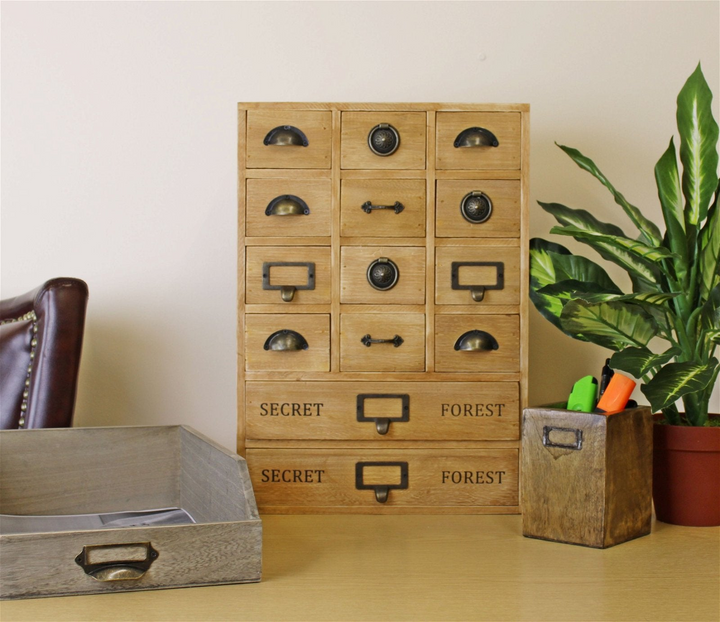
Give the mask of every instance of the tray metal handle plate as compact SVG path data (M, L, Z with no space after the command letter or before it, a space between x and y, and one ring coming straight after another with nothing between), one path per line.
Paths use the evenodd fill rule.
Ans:
M75 561L87 575L98 581L107 582L129 580L136 580L142 578L159 555L158 551L153 548L150 542L131 543L102 545L84 545L82 552L75 557ZM92 558L99 553L102 558L107 556L101 554L114 549L118 550L119 554L117 559L106 559L96 562L92 562ZM145 557L140 559L126 557L122 556L130 549L135 549L143 551Z

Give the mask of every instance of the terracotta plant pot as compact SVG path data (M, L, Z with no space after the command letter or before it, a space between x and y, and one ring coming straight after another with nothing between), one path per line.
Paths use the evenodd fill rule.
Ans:
M720 526L720 427L701 427L666 425L655 423L654 427L653 496L657 520L677 525L692 526Z

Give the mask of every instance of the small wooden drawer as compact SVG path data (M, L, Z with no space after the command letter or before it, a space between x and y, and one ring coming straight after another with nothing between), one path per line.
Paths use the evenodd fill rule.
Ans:
M247 149L246 164L247 168L284 168L327 169L331 168L331 134L332 130L331 111L249 110L247 114Z
M331 236L332 185L330 179L248 179L247 184L246 207L246 236L251 237L288 237Z
M426 169L426 137L427 115L423 112L379 112L342 112L341 149L341 168L346 169ZM376 149L389 155L379 155L370 148L371 134L376 139L373 143ZM389 151L395 146L395 151Z
M436 283L435 302L439 305L476 305L479 310L496 305L520 305L520 248L516 246L487 246L466 247L441 246L436 248Z
M426 194L426 184L424 180L417 179L407 180L345 180L341 182L341 236L396 237L425 237Z
M362 314L341 314L341 336L340 367L342 371L385 372L425 372L425 315L420 313L362 313Z
M446 372L518 372L520 368L519 348L520 338L519 315L435 315L436 340L435 345L435 371Z
M521 194L519 181L508 180L438 180L436 188L436 237L520 237L520 202Z
M246 318L245 335L245 358L247 371L330 371L330 316L323 314L269 314L263 315L247 314Z
M341 250L341 304L401 304L408 305L425 303L425 275L426 251L424 247L377 247L343 246ZM392 285L387 289L377 289L370 284L370 277L383 288ZM394 279L396 284L391 285Z
M482 449L406 449L398 450L388 449L370 450L364 448L360 450L302 449L248 449L247 458L256 499L261 512L283 511L291 508L337 512L345 511L392 512L393 508L441 508L445 506L475 507L477 512L508 513L516 512L518 504L518 448Z
M441 440L448 441L519 440L519 386L513 382L326 382L248 382L246 386L245 414L247 438L261 440L351 440L380 442Z
M246 303L251 304L331 304L331 247L298 246L294 247L251 246L247 248L246 275Z
M521 161L521 116L519 112L438 112L436 130L436 168L441 169L470 169L491 170L520 169Z

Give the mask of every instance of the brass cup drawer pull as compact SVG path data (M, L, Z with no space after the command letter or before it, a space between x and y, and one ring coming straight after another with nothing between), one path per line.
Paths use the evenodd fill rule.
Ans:
M307 350L309 346L307 340L298 332L288 329L281 329L271 334L266 340L263 347L267 351L294 351Z
M377 503L386 503L388 499L389 490L404 490L408 488L408 462L386 462L360 462L356 463L356 490L374 490ZM400 467L400 482L396 484L364 484L364 469L367 467Z
M92 545L84 546L82 552L75 557L75 561L83 570L86 574L96 580L105 582L127 580L137 580L144 576L154 561L158 558L159 554L152 546L150 542L102 545ZM107 552L111 552L117 549L118 559L112 559L112 555L107 556Z
M368 135L368 145L370 149L374 154L383 157L391 156L398 148L400 144L400 136L398 131L392 125L385 123L380 123L371 129Z
M269 202L265 211L266 216L283 216L306 215L310 215L310 210L306 202L298 196L286 194L277 196Z
M460 336L455 342L454 349L457 351L479 352L486 351L494 351L499 349L499 345L496 339L488 332L476 329L468 331Z
M315 290L315 262L263 262L262 275L263 273L262 286L263 290L281 290L281 297L284 302L291 302L294 298L296 290ZM307 267L307 282L303 285L293 284L295 285L270 285L270 272L272 267L293 267L295 266Z
M495 135L488 129L480 127L469 127L460 132L453 143L455 148L499 147L499 142Z
M373 210L394 210L395 214L399 214L404 210L404 206L401 202L397 201L392 205L373 205L371 201L367 201L361 205L361 209L366 213L371 214Z
M454 290L470 290L473 301L482 303L486 290L500 290L504 289L504 262L451 262L451 288ZM496 268L496 279L494 284L484 284L462 285L459 282L459 269L462 267L492 267Z
M403 338L396 334L393 338L387 339L373 339L370 334L366 334L361 338L361 342L367 347L371 347L372 344L392 343L396 348L401 346L404 342Z
M264 145L269 146L300 146L307 147L309 142L305 134L299 128L288 125L282 125L274 128L268 132L263 141Z
M376 430L379 435L386 435L389 429L390 423L408 422L410 417L409 404L410 399L409 394L359 394L357 397L356 417L358 422L375 422ZM401 399L401 417L371 417L365 416L365 402L370 399Z

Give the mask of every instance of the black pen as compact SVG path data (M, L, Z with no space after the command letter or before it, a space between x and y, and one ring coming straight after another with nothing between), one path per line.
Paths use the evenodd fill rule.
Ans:
M599 388L599 397L601 397L605 391L607 387L610 380L614 374L614 370L610 368L609 364L611 359L607 358L605 364L602 369L601 376L601 380Z

